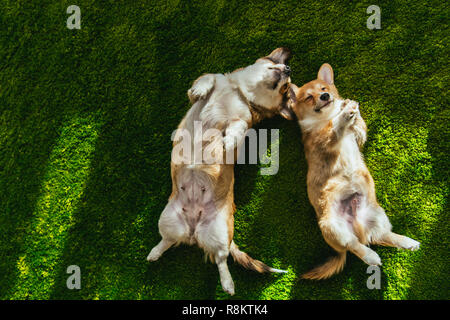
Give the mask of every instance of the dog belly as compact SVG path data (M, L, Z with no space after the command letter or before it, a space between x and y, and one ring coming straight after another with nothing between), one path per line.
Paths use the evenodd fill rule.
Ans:
M345 220L350 224L352 224L354 219L356 218L357 212L361 204L361 202L362 194L356 192L348 196L342 198L337 201L337 210L340 216L344 217Z
M345 196L337 200L336 204L338 215L345 220L349 229L358 237L361 242L367 242L366 235L367 224L367 220L369 209L366 196L358 191L353 193Z
M183 221L184 225L186 226L186 230L184 242L185 242L191 245L198 244L198 232L201 232L201 230L206 228L213 222L216 215L216 210L214 209L212 204L207 204L205 205L196 203L198 204L185 204L179 216L180 220Z

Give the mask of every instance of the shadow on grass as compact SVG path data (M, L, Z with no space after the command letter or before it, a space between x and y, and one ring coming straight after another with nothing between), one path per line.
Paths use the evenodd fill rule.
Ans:
M429 127L429 135L427 141L427 151L431 155L432 175L433 186L436 187L436 181L441 187L440 193L433 193L436 197L433 199L435 203L434 210L441 209L437 218L433 224L431 230L427 233L421 232L420 225L416 226L415 232L427 238L423 239L418 239L421 243L420 260L414 264L413 274L410 281L410 289L407 296L408 299L424 299L423 292L427 293L426 299L448 299L450 294L450 283L448 276L450 269L448 264L449 258L448 250L449 244L447 233L449 229L449 214L450 210L448 200L449 191L448 186L448 179L449 173L448 168L449 140L450 142L449 131L445 129L448 124L448 111L445 105L441 103L439 111L433 117L433 125ZM442 202L440 207L436 205L440 199ZM448 141L444 145L440 141Z
M0 298L7 299L11 289L17 276L17 263L23 245L22 241L31 230L29 228L41 190L43 180L45 175L51 151L56 142L58 135L58 129L61 125L62 117L55 117L44 112L35 114L26 120L9 121L6 128L11 128L7 142L2 146L1 161L0 206L0 230L2 247L0 267Z
M2 31L1 50L2 57L0 78L2 83L0 87L0 140L0 241L1 245L0 258L0 298L5 299L10 297L10 291L17 278L17 259L23 254L24 242L28 233L35 232L30 227L33 216L49 164L49 158L64 125L64 121L73 113L85 110L83 103L78 104L79 93L78 74L74 67L78 65L76 56L83 50L78 45L83 42L82 37L66 37L64 27L55 26L55 19L44 4L18 3L15 7L2 8L3 24L11 26ZM39 33L46 36L32 36Z
M253 169L245 167L240 175L236 175L236 191L242 190L242 193L236 192L237 211L235 217L236 234L235 239L239 246L252 257L277 268L288 269L292 272L297 272L300 263L299 254L301 250L301 236L298 231L306 220L299 217L298 208L307 209L306 203L305 180L306 167L304 162L300 139L300 132L295 122L289 122L278 117L264 121L256 128L273 129L280 129L279 152L279 169L277 174L270 176L260 176L258 167L252 183L253 189L247 188L248 171ZM285 283L283 279L284 275L270 274L258 274L252 271L243 270L238 266L233 266L236 288L236 299L263 299L266 291L279 290L280 294L275 294L270 298L288 299L286 292L291 283ZM241 203L241 198L248 199L245 203Z
M149 264L145 259L150 249L160 241L157 222L171 192L170 165L171 142L170 137L187 110L188 101L184 90L180 92L177 88L186 88L198 76L199 62L195 52L188 52L189 41L196 42L199 35L207 36L213 44L221 35L213 30L203 30L197 20L202 18L202 12L191 12L187 4L182 4L151 20L150 34L149 57L143 59L139 50L143 42L133 38L134 34L130 35L128 56L131 70L122 70L112 67L111 73L117 72L114 78L124 84L115 92L108 92L113 96L107 96L105 102L106 121L99 136L89 175L79 207L73 215L74 225L69 231L56 282L52 294L53 299L69 298L172 299L197 299L214 298L219 277L216 266L202 263L203 253L197 248L182 247L170 249L156 262ZM81 267L83 287L81 291L68 291L65 286L67 275L64 270L73 263ZM192 69L193 79L181 77ZM115 42L113 32L104 42ZM186 29L190 32L179 32L180 21ZM113 60L121 58L122 50L118 49L117 56L112 56ZM112 97L120 97L118 101L111 101Z

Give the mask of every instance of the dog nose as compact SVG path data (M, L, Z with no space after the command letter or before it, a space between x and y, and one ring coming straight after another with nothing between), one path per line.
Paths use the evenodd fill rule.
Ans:
M284 72L288 75L292 74L291 73L291 69L287 64L284 69Z
M330 96L328 93L323 93L322 95L321 93L320 100L327 101L329 100Z

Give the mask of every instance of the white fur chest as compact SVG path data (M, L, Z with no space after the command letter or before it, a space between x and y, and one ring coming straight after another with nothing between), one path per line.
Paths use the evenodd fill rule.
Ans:
M204 107L200 114L200 120L208 127L220 127L228 124L229 121L239 119L246 121L251 120L251 114L247 105L240 98L236 90L225 76L221 75L216 78L216 87L208 102Z
M362 168L364 164L363 163L362 157L359 149L353 132L347 132L340 142L339 147L339 164L343 167L345 175L350 176L356 171Z

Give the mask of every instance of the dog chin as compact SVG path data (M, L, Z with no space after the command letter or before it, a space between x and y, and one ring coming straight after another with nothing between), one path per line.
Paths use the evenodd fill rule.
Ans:
M328 107L332 107L334 102L333 100L330 100L328 101L322 105L318 107L315 107L315 112L319 113L323 110L325 111L327 109L331 109Z

